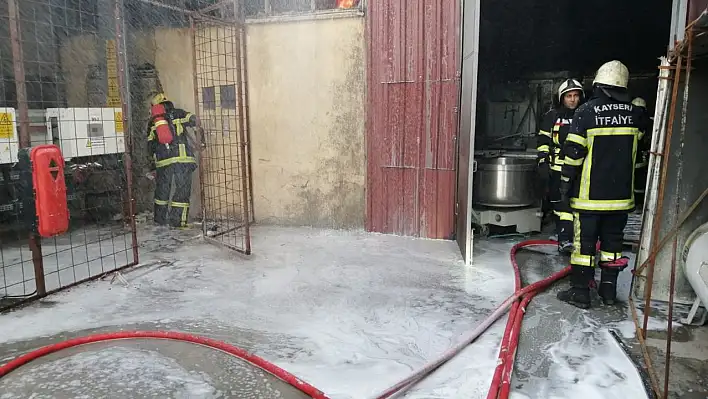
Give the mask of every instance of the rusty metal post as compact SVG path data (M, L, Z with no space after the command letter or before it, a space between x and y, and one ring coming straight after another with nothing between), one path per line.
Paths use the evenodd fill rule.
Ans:
M240 27L242 40L241 45L243 61L242 72L242 77L244 97L243 98L245 113L246 142L247 146L247 160L248 188L249 201L248 205L251 211L251 216L250 223L255 223L255 219L253 191L252 155L250 114L250 105L248 83L248 66L247 45L245 29L245 9L241 6L236 16Z
M692 44L693 33L690 27L687 31L687 43L688 47L686 59L686 70L681 115L681 128L679 138L679 153L677 171L676 194L676 202L675 207L677 216L680 211L681 185L682 181L683 161L682 155L685 142L685 136L687 120L687 113L693 51ZM673 242L671 268L669 294L668 322L666 349L665 371L664 384L663 399L668 399L670 375L673 313L676 276L677 267L676 263L678 238L674 235Z
M22 47L19 9L15 0L8 0L9 27L10 33L12 51L14 75L16 91L19 126L19 144L20 148L27 148L31 146L29 127L28 102L27 98L23 51ZM44 273L42 249L41 248L41 239L33 230L29 234L29 246L31 251L35 277L36 291L38 297L42 297L46 295L46 286ZM26 212L30 211L25 209Z
M243 25L240 20L235 28L239 31L235 34L236 42L234 43L235 51L235 61L237 81L236 88L237 109L238 115L239 154L241 172L247 173L246 151L247 146L245 130L246 128L244 115L243 92L243 87L245 83L242 78L242 65L244 60L241 56L241 43L244 38L242 37ZM244 231L244 251L247 255L251 254L250 225L249 188L249 184L247 176L243 176L241 180L242 186L243 215ZM234 10L238 10L238 0L234 0Z
M676 110L676 105L682 62L682 58L680 55L677 60L677 65L674 71L674 78L667 129L667 133L664 145L662 161L663 162L658 189L658 197L654 223L652 227L652 236L651 243L657 242L662 219L663 201L666 183L669 158L674 123ZM644 316L642 330L643 338L646 338L646 334L651 310L651 294L653 287L653 283L655 268L655 256L649 264L647 274L647 281L645 287L645 303Z
M116 22L115 29L116 49L117 55L118 81L122 107L123 130L125 138L124 167L126 175L126 189L128 197L129 217L129 222L131 230L131 240L133 256L134 258L132 264L139 264L139 256L137 236L137 230L135 220L135 200L132 189L133 178L132 156L131 158L133 143L129 122L130 102L130 91L128 87L128 82L126 78L127 73L126 46L124 30L125 25L123 15L123 0L114 0L114 14Z
M192 41L193 78L195 113L197 117L198 125L201 128L202 134L197 136L197 140L199 148L198 169L199 179L202 222L202 234L206 237L207 231L206 198L204 188L204 180L205 176L204 169L205 165L204 156L208 148L203 148L207 146L206 139L206 133L201 122L201 116L199 97L199 84L197 64L198 63L197 54L197 38L195 22L193 17L190 17L190 30Z

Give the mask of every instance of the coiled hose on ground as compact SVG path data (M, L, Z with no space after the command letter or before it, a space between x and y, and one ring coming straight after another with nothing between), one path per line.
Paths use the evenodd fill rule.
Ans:
M458 344L405 378L373 397L377 399L384 399L405 391L428 376L439 367L459 353L481 335L511 307L510 314L500 348L499 359L487 399L504 399L509 397L511 374L519 337L521 322L527 305L534 296L555 282L569 274L570 267L565 268L540 281L521 288L521 277L515 255L519 249L532 246L557 245L557 241L545 240L527 240L515 245L509 253L515 277L515 293L502 302L481 324L463 338ZM326 395L321 391L275 365L242 349L223 342L185 333L165 331L123 331L118 332L99 334L72 339L43 347L23 355L0 367L0 378L14 370L34 360L53 353L76 346L98 342L122 339L169 339L197 344L225 352L248 362L268 372L314 399L329 399Z

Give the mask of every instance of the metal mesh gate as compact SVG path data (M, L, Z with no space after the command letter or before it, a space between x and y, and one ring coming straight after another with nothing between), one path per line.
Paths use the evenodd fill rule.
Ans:
M128 124L125 84L125 51L122 39L121 10L115 0L0 0L0 240L0 310L50 293L137 263L138 250L132 199L131 136ZM31 169L22 165L19 149L49 144L59 146L64 157L66 194L70 217L69 229L63 234L52 237L41 237L37 234Z
M251 176L248 137L247 81L245 51L245 35L243 11L236 1L225 1L205 8L193 16L191 27L193 37L194 59L195 94L199 117L204 133L206 147L200 159L200 173L204 236L208 239L245 254L251 254L250 225L253 221Z

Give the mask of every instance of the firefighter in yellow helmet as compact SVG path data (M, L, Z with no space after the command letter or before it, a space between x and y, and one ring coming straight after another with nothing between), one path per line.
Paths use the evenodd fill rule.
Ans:
M619 61L609 61L599 68L594 79L592 97L576 111L563 151L565 156L562 170L561 195L570 199L570 205L574 212L574 250L571 256L571 266L570 289L558 293L558 299L584 309L590 308L590 288L594 281L596 260L601 270L601 281L597 291L605 304L613 304L616 299L616 286L618 275L628 264L628 258L623 256L623 232L628 219L628 214L635 209L634 190L634 168L637 146L644 134L643 111L631 103L627 90L629 72L626 66ZM596 250L597 240L601 241L599 255Z
M197 167L197 163L194 153L194 145L189 138L186 128L190 127L199 130L203 142L203 135L198 125L196 116L180 108L175 108L173 103L168 99L164 93L158 93L151 98L151 112L152 116L148 124L147 130L149 150L154 160L156 186L154 196L154 222L159 225L169 225L173 227L187 227L191 192L192 173ZM170 199L170 194L174 186L174 193Z
M635 183L634 187L635 201L638 207L642 206L644 202L645 188L647 180L648 170L648 165L651 142L651 136L653 124L653 118L648 114L646 101L642 97L637 97L632 100L633 105L643 110L645 114L643 120L645 124L645 135L639 144L635 168Z
M561 171L563 160L562 148L568 134L575 111L582 101L583 97L583 87L576 79L568 79L561 83L558 89L558 98L559 106L545 114L541 123L537 143L539 172L543 181L548 183L548 198L553 210L558 243L558 252L569 255L573 248L573 217L572 212L567 201L561 201L560 191Z

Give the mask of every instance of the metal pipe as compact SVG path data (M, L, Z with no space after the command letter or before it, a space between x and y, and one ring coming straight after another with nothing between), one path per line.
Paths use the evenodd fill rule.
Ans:
M240 22L235 28L237 31L235 37L235 42L233 47L235 50L235 61L237 81L236 84L238 123L239 151L240 169L243 175L241 178L243 211L244 235L244 251L247 255L251 253L250 230L250 206L248 176L247 177L246 151L247 145L245 131L246 127L244 119L243 88L245 83L242 79L242 65L244 60L241 56L241 43L244 38L243 32L243 26ZM236 9L238 0L233 0Z
M680 207L680 190L682 181L683 159L682 155L685 142L685 136L687 120L687 111L689 96L689 88L691 72L692 56L692 39L693 31L687 30L687 40L688 48L686 73L682 105L681 126L680 138L677 176L676 191L676 213L678 214ZM668 393L670 373L672 334L672 329L674 298L676 275L676 264L677 244L678 240L676 235L673 240L673 249L671 265L670 285L669 292L668 324L667 333L664 388L664 399L668 399Z
M9 26L11 41L14 74L16 89L17 104L19 124L18 128L19 132L19 144L20 148L26 148L31 146L29 132L30 126L28 112L28 103L26 87L26 79L24 67L24 59L21 38L19 9L15 0L8 0Z
M137 230L135 220L135 200L132 189L132 177L133 173L132 156L131 157L133 142L129 121L130 103L130 91L128 87L128 79L126 79L127 70L126 49L124 30L125 26L123 14L123 0L114 0L115 32L117 59L119 92L120 92L122 107L123 129L125 138L124 167L126 175L126 189L128 196L129 218L129 222L131 229L132 250L135 264L139 263L139 256L137 236Z
M637 337L640 344L640 348L644 359L649 376L652 388L656 395L658 397L661 393L659 386L658 376L654 367L646 345L646 342L639 324L639 320L636 309L636 305L631 294L629 300L630 307Z
M698 198L692 203L690 207L679 216L678 221L669 232L652 250L649 256L634 272L636 276L645 268L649 265L650 261L653 261L660 250L677 234L679 229L683 224L693 213L702 202L708 194L708 188L706 188Z
M175 6L165 4L159 1L155 0L136 0L143 3L152 5L164 8L183 13L188 14L192 14L195 12L190 10L189 10Z
M223 0L219 2L208 6L207 6L197 12L201 13L199 14L204 14L218 9L224 7L229 3L233 1L234 0Z
M251 212L251 223L255 223L255 219L253 191L252 155L251 135L249 90L248 87L249 83L248 72L247 42L245 32L245 10L241 7L238 11L237 19L241 28L243 33L242 37L244 38L241 43L243 62L243 79L242 77L244 94L243 102L244 102L247 151L247 167L249 191L249 204Z
M662 57L660 63L659 69L660 73L658 79L656 108L654 114L654 125L652 131L652 136L648 169L648 176L645 188L646 195L642 212L642 227L640 237L640 242L638 254L635 260L635 268L638 263L646 261L647 257L645 253L649 252L651 244L650 240L658 193L656 186L659 178L661 166L661 161L663 154L659 152L664 146L664 141L666 133L666 123L668 104L667 104L669 88L669 62L666 57ZM633 292L634 284L633 278L631 292Z
M192 39L193 75L194 100L195 104L195 113L197 116L198 125L202 132L201 137L198 137L199 146L198 171L200 183L200 194L202 221L202 232L205 237L207 233L206 218L206 200L204 188L205 184L204 179L205 176L204 171L205 164L204 160L204 156L208 149L203 147L206 146L206 139L205 134L201 120L201 115L199 97L199 86L197 62L198 62L196 49L197 45L197 38L194 18L190 17L190 31Z
M658 188L657 210L655 214L655 222L652 227L652 237L651 242L656 242L661 224L662 219L663 203L668 167L668 163L674 124L678 91L682 61L682 57L678 56L677 66L674 72L674 84L673 82L671 105L667 129L667 135L663 152L666 156L662 157L663 166L661 172L661 176ZM651 296L655 267L654 261L650 262L644 296L645 296L645 304L643 326L642 333L646 336L648 321L651 311Z
M31 146L30 129L26 83L20 25L20 15L16 0L8 0L8 7L9 27L11 43L14 75L16 90L17 106L19 123L18 124L19 148L27 148ZM28 236L29 246L32 256L37 297L43 297L47 295L43 263L43 257L41 245L41 238L37 236L34 226ZM25 209L24 212L33 212L34 210Z

